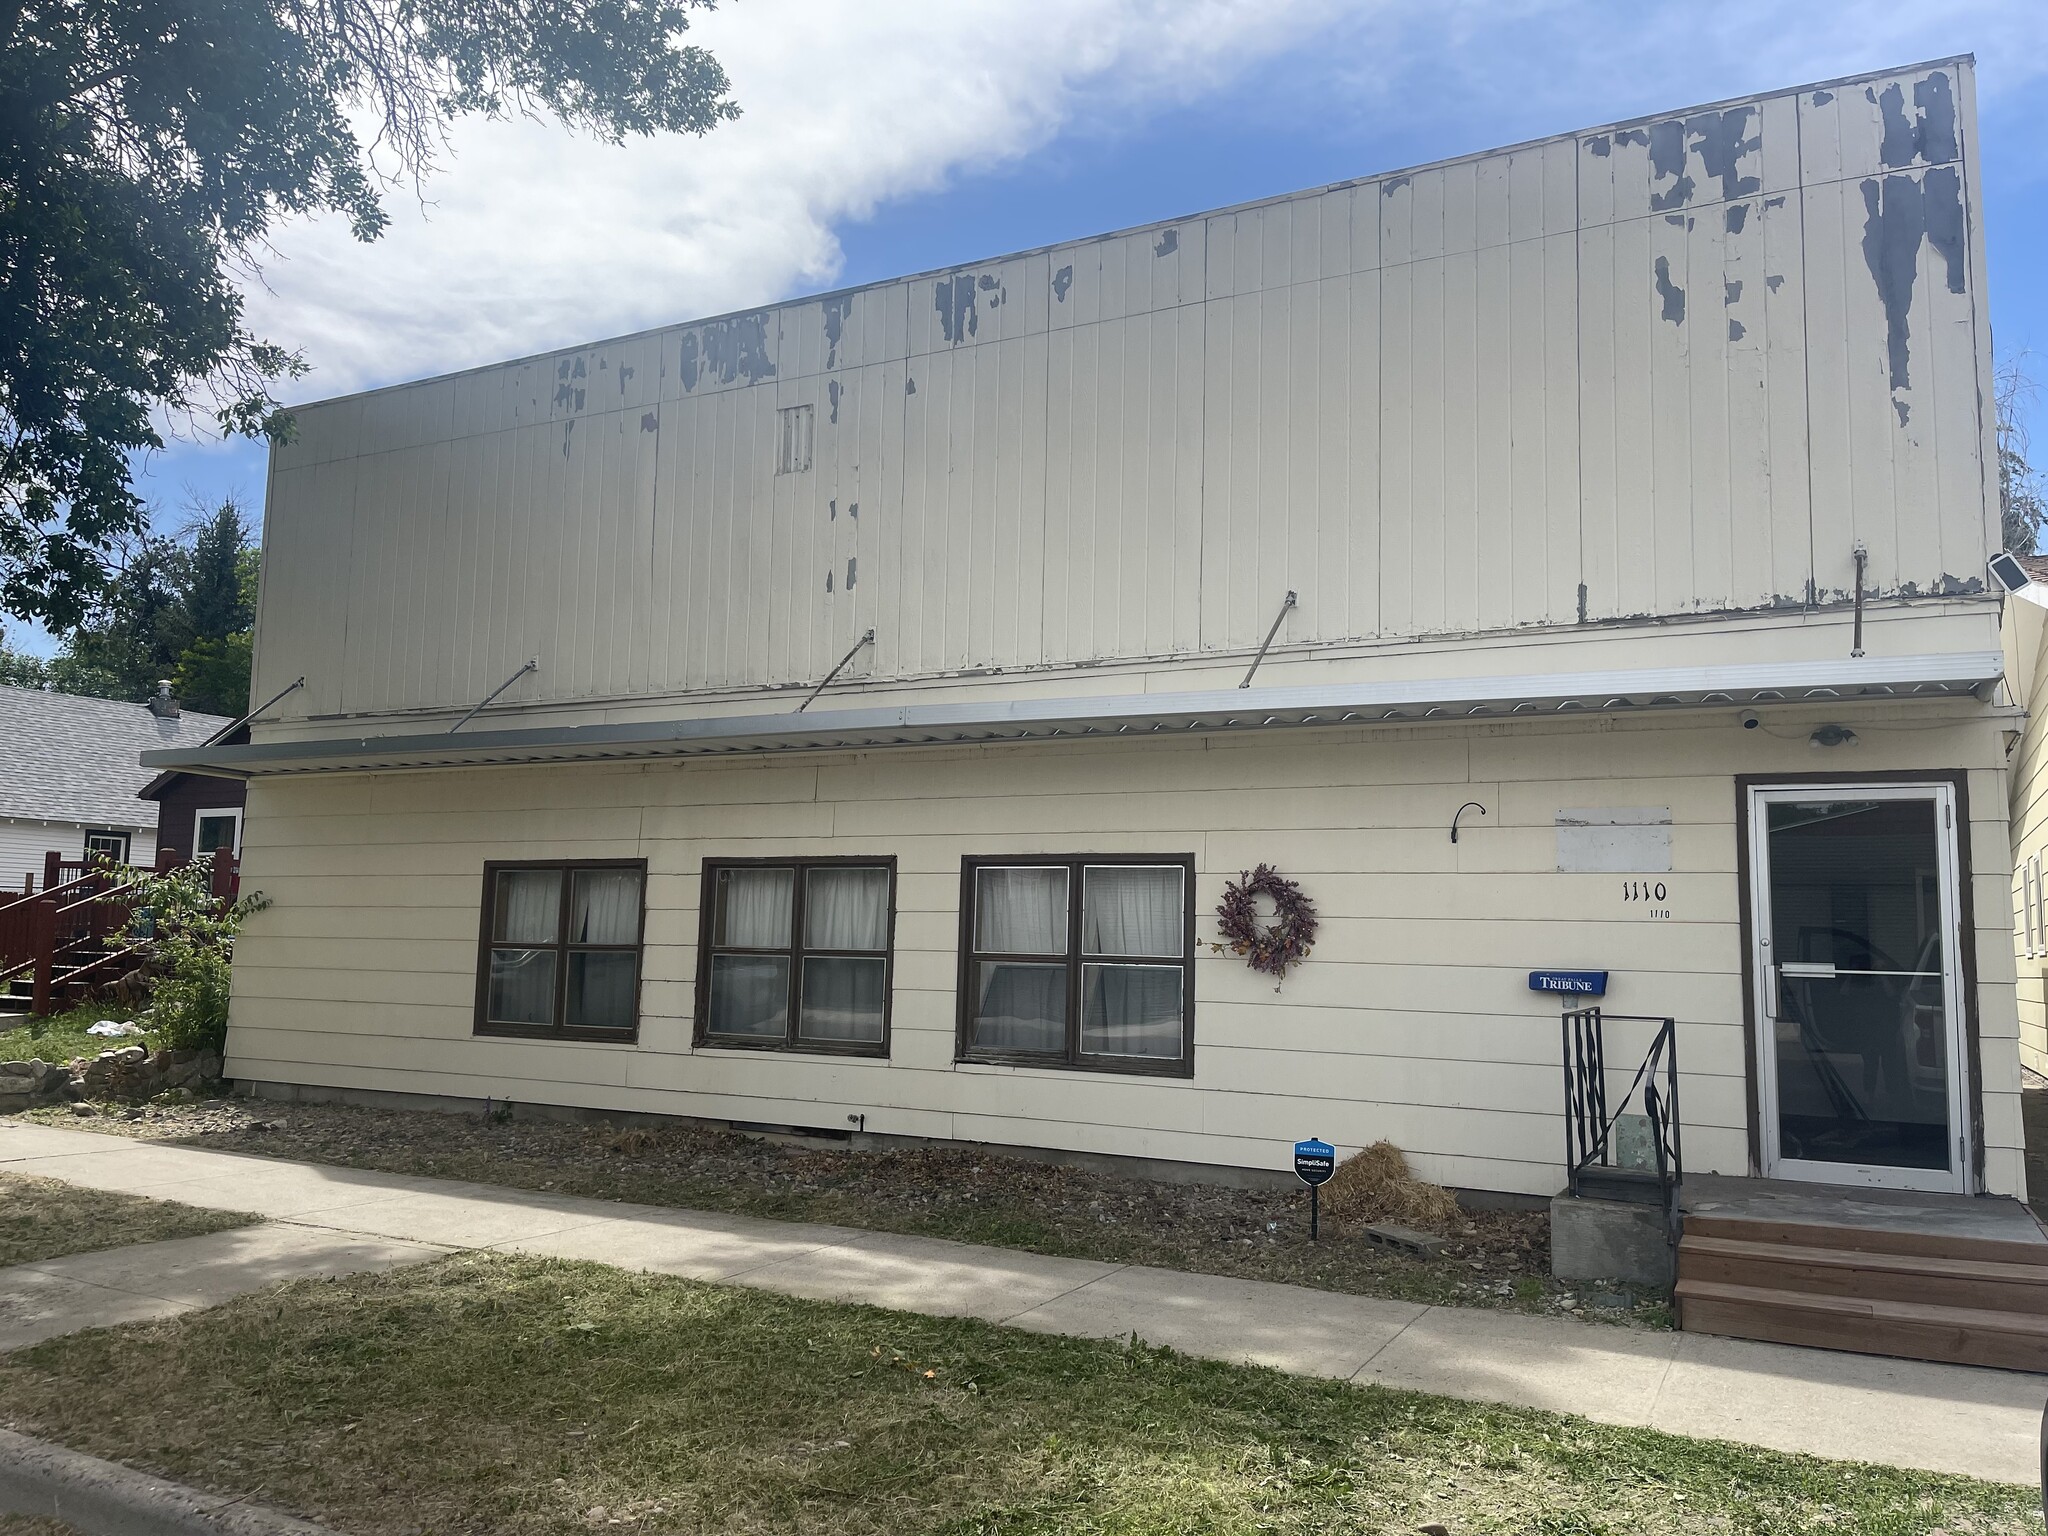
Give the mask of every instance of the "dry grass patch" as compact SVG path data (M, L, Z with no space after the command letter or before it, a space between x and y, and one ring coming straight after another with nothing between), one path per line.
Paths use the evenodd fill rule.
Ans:
M1384 1140L1367 1147L1338 1166L1322 1192L1323 1205L1334 1218L1362 1225L1383 1221L1402 1223L1434 1233L1447 1234L1458 1232L1465 1216L1449 1190L1416 1178L1408 1166L1403 1152L1391 1142Z
M0 1268L68 1255L219 1232L251 1225L257 1218L241 1213L208 1210L168 1201L81 1187L50 1179L0 1173Z
M1455 1532L1569 1536L2014 1536L2039 1529L2037 1496L2023 1488L1823 1461L1191 1359L1148 1347L1046 1337L970 1321L925 1318L556 1261L467 1254L388 1274L296 1284L165 1322L73 1335L0 1359L0 1399L20 1428L191 1483L280 1505L361 1536L419 1533L552 1536L596 1530L832 1536L1239 1532L1410 1533L1435 1520Z

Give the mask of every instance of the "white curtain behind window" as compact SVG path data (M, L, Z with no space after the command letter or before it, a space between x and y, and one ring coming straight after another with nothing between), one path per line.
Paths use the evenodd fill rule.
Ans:
M882 1040L886 963L883 959L811 955L804 960L799 1035L815 1040L877 1042Z
M790 947L794 881L794 871L787 868L744 868L722 871L720 879L723 907L719 947L776 949Z
M985 867L977 871L976 902L976 950L990 954L1065 954L1068 950L1068 907L1067 870L1060 868L1016 867Z
M497 877L495 940L527 944L557 942L561 876L559 869L529 869L525 870L500 870Z
M1067 966L1010 962L979 962L973 1041L976 1048L1061 1054L1066 1048L1067 991L1069 974Z
M806 875L806 945L807 949L881 951L887 947L889 872L885 867L846 867L813 868Z
M1179 967L1127 965L1089 965L1084 968L1081 1050L1088 1054L1175 1059L1181 1055L1183 1027L1182 994L1184 975Z
M1172 866L1097 866L1084 869L1082 952L1092 955L1179 957L1184 953L1185 933L1182 869Z
M572 944L635 944L638 938L641 876L637 870L626 869L580 870L574 873L569 940Z

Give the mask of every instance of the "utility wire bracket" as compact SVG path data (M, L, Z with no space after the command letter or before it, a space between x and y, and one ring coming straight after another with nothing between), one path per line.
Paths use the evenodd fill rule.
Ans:
M863 648L873 643L875 639L875 630L871 627L827 674L798 707L796 712L801 713L826 690L842 671Z
M1297 593L1290 589L1286 594L1282 605L1244 678L1238 686L1242 689L1249 689L1256 673L1263 661L1288 611L1297 605Z

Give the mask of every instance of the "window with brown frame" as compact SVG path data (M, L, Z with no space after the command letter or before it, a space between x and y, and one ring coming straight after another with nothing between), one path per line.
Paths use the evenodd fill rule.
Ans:
M957 1054L962 1061L1049 1065L1113 1072L1192 1075L1194 1003L1193 859L1188 856L972 857L963 861L960 999Z
M644 925L645 861L510 861L485 863L475 1033L628 1042L636 1037Z
M705 861L694 1039L699 1045L874 1056L887 1056L894 917L894 858L844 858Z

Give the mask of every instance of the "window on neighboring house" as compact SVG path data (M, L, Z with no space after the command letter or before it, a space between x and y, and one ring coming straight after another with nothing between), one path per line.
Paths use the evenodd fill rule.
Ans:
M2044 894L2042 886L2043 866L2041 856L2037 854L2028 857L2022 864L2023 902L2026 956L2030 958L2038 957L2048 950L2048 912L2044 912Z
M225 848L232 853L238 853L242 814L240 808L209 808L198 811L195 820L193 847L195 858L207 859L218 849Z
M958 1053L962 1060L1066 1066L1104 1071L1183 1075L1192 1074L1193 1012L1193 861L1183 856L970 859L963 862L963 926Z
M628 1041L636 1036L644 922L645 861L487 862L484 873L482 934L475 1021L476 1033Z
M705 861L696 1032L697 1044L880 1056L887 1056L894 903L894 859Z
M127 864L129 855L130 835L124 831L86 831L83 841L84 851L87 862L92 862L97 858L104 858L120 864Z

